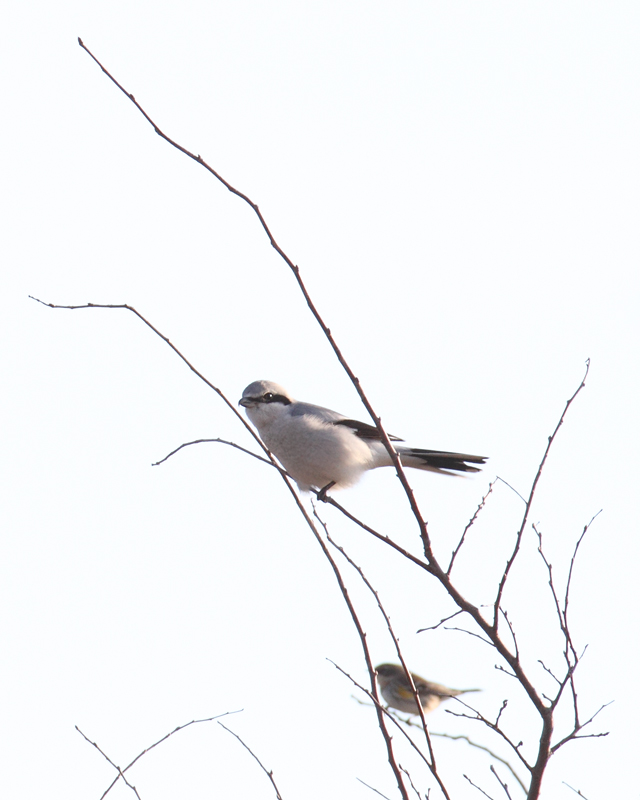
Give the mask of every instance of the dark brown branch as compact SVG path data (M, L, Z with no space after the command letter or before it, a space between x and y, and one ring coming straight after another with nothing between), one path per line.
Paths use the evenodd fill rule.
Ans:
M237 739L240 743L250 754L254 758L261 768L269 778L276 793L277 800L283 800L273 776L273 772L268 770L263 764L259 758L243 740L240 736L227 727L222 723L218 721L218 724L225 730Z

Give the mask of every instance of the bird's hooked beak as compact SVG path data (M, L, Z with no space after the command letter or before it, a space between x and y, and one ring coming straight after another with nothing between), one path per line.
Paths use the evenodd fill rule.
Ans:
M242 397L239 402L238 405L248 408L254 407L257 404L255 399L248 397Z

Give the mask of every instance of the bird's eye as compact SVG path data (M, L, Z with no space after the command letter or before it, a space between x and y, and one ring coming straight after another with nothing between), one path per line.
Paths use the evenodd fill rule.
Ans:
M263 402L270 403L274 396L272 392L268 392L263 395Z

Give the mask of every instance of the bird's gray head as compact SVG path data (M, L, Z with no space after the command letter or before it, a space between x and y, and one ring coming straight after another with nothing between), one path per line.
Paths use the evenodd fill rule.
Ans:
M375 671L381 680L388 680L400 676L405 677L405 673L404 668L400 665L386 663L376 666Z
M277 403L283 405L288 405L292 403L293 399L284 388L275 382L264 380L260 380L252 383L246 387L239 402L240 405L248 409L254 409L259 407Z

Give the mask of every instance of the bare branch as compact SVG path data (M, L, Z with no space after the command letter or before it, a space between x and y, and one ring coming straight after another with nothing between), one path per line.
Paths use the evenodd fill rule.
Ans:
M584 800L588 800L584 794L579 790L577 790L564 781L562 781L562 783L576 793L579 797L584 798Z
M576 727L572 732L550 748L550 754L553 755L561 747L569 741L585 738L602 738L608 736L610 732L603 732L595 734L591 734L579 735L579 731L583 729L593 721L603 710L615 701L610 701L604 704L585 722Z
M452 626L445 626L444 629L446 630L462 632L467 634L473 637L478 639L484 643L492 647L495 647L495 643L482 637L481 635L463 628Z
M489 484L489 488L487 492L483 497L475 512L464 530L458 544L452 554L449 565L446 572L447 576L450 576L455 560L464 543L466 535L478 517L492 491L496 481L494 480Z
M126 786L131 789L140 800L141 800L140 796L135 786L129 783L122 769L112 761L112 760L100 747L97 743L92 741L84 734L80 728L76 725L75 727L84 739L100 752L101 755L106 759L109 764L115 768L118 773L118 775L109 787L103 794L101 800L107 794L118 779L122 778Z
M489 798L489 800L494 800L494 798L477 785L465 774L463 774L463 777L475 788L482 793L485 797Z
M204 443L221 443L237 449L265 463L269 466L276 468L288 475L279 465L233 442L217 438L212 439L200 439L188 442L182 444L160 460L152 463L152 466L157 466L165 462L171 457L184 448L193 445Z
M511 796L508 789L508 785L500 779L493 765L490 765L490 770L502 788L509 799L512 800Z
M366 787L385 799L386 800L391 800L387 796L383 794L378 790L371 786L361 779L356 777L356 780ZM399 768L404 772L401 767Z
M418 629L415 633L420 633L435 630L437 629L446 622L450 620L463 613L463 610L459 610L454 613L442 619L435 625L424 628Z
M130 312L137 317L170 347L192 372L211 389L215 392L257 443L276 467L278 466L271 457L269 452L242 414L238 411L236 406L225 395L221 390L210 382L182 353L170 340L135 308L127 304L99 304L89 303L72 306L50 303L29 295L30 299L50 308L68 310L93 309L122 309Z
M431 737L441 737L453 740L464 740L472 747L485 751L493 758L507 767L524 792L527 791L524 783L507 760L503 758L487 747L475 742L465 735L460 734L456 735L444 733L435 732L431 731Z
M277 800L283 800L273 777L273 772L266 769L266 768L258 757L242 739L240 736L227 727L222 723L218 721L218 723L222 728L235 737L257 762L261 768L269 778L276 794Z
M526 505L527 501L526 500L521 493L517 491L514 487L500 476L496 476L496 481L499 481L503 483L523 501Z
M104 753L96 743L89 740L87 736L76 726L76 730L82 735L85 740L94 746L104 757L119 773L112 783L103 794L100 799L101 800L105 797L121 776L129 787L135 790L125 779L124 774L139 760L147 753L172 736L176 733L192 725L217 720L228 715L241 713L242 709L237 711L227 712L208 718L193 720L185 724L179 726L145 749L140 753L122 770Z
M501 608L500 610L503 615L506 622L510 631L512 638L516 660L519 658L519 651L517 639L514 628L509 618L506 610Z
M481 722L500 736L511 748L530 773L533 771L533 766L529 764L520 751L522 742L516 745L506 733L500 727L500 719L509 701L504 700L494 722L488 719L477 710L459 698L456 698L458 702L474 714L471 715L447 709L447 713L457 717Z
M399 545L389 537L380 533L357 518L341 505L332 496L326 496L325 502L334 507L350 520L363 529L387 545L391 547L407 559L425 571L431 572L429 564L421 560Z
M517 534L516 541L513 552L508 561L499 585L498 592L494 604L494 628L498 630L499 609L505 585L511 569L520 550L523 533L527 523L535 492L552 445L571 405L584 386L587 378L590 366L589 358L586 363L586 370L582 382L567 402L555 429L550 437L542 459L539 466L531 488L520 528Z
M399 765L401 770L407 777L411 786L419 800L421 800L419 791L418 791L413 782L410 774L407 769L404 768L400 765Z

